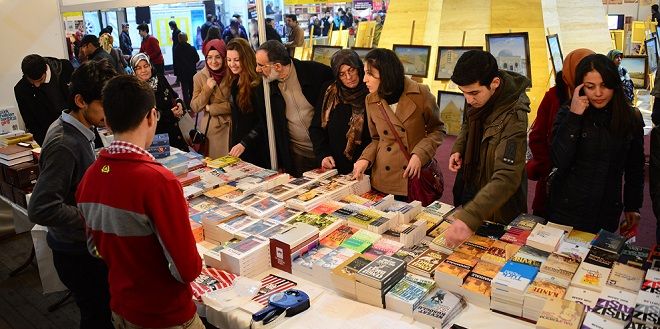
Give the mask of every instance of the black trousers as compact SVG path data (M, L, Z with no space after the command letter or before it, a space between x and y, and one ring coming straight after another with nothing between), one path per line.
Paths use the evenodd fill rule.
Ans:
M89 254L72 254L59 251L53 250L53 257L54 265L61 281L70 290L75 301L80 310L81 319L80 324L80 329L96 329L113 328L111 320L111 311L109 305L110 296L108 285L108 272L105 263L100 259L94 257Z
M186 107L186 111L190 109L190 103L192 98L193 88L193 82L192 75L190 78L186 77L180 77L179 80L181 85L182 91L182 96Z

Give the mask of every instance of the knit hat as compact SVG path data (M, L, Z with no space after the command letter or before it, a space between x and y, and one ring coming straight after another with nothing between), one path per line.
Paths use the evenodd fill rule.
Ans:
M573 95L573 92L576 87L575 83L575 79L576 69L581 60L590 55L595 54L595 52L589 49L584 48L580 48L574 50L565 56L563 63L562 77L567 86L568 90L568 95Z

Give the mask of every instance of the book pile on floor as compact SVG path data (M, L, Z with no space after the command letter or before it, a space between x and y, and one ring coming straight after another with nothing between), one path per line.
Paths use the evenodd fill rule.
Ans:
M611 232L602 231L597 235L579 231L527 214L520 215L508 225L486 221L471 237L456 246L446 246L445 235L452 223L454 207L437 201L425 208L418 202L395 201L393 196L370 190L368 179L355 181L332 170L313 170L297 178L258 167L229 156L212 160L173 149L170 156L159 160L179 176L188 197L191 226L197 240L204 239L197 244L206 264L237 275L254 276L273 267L333 290L342 296L375 306L389 309L433 326L448 325L468 303L538 322L539 327L579 328L584 318L586 327L616 327L636 323L636 328L657 326L658 295L660 279L655 268L660 264L658 247L651 249L625 244L623 238ZM264 292L270 287L290 287L293 283L269 277L280 283L264 284Z
M0 147L0 191L2 196L24 208L27 208L27 196L32 192L40 173L38 164L35 161L32 145L28 143L18 142L6 146Z

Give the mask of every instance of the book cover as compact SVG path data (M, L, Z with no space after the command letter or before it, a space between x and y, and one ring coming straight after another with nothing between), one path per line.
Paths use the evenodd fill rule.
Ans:
M315 214L331 214L342 207L343 206L339 203L335 202L324 202L310 210L310 213Z
M435 270L444 259L448 256L439 252L429 249L424 252L412 260L407 266L408 271L414 273L425 276L432 277L435 271Z
M593 290L586 289L573 286L569 286L565 294L564 299L569 300L580 303L585 306L589 308L594 307L599 297L600 293Z
M238 232L244 236L257 235L261 235L262 232L273 227L275 223L264 220L258 220L252 224L245 227Z
M288 222L288 221L301 214L301 212L296 211L286 208L277 211L273 214L269 216L270 220L282 223Z
M442 218L446 217L455 207L452 205L441 202L437 200L427 206L425 209L426 212L433 214Z
M461 305L461 298L452 293L442 289L437 288L429 293L415 309L415 313L423 314L428 316L434 318L436 323L443 323L445 319L453 310Z
M625 238L617 234L601 229L597 235L592 242L593 246L606 250L616 254L619 252L625 243Z
M368 249L374 242L375 242L382 237L375 233L362 229L360 230L344 241L340 245L340 246L351 249L357 252L361 253Z
M501 266L481 261L477 263L471 272L466 277L462 287L466 290L490 297L491 291L491 284L492 280L500 270Z
M401 259L408 263L416 257L421 254L425 251L429 249L429 240L422 240L416 244L409 247L403 247L396 252L393 257Z
M331 270L335 268L351 257L356 254L353 250L341 247L337 247L339 248L330 249L330 251L321 258L316 261L314 265L327 270Z
M507 230L511 228L517 228L528 231L532 231L538 223L545 224L546 220L540 217L529 214L521 214L510 222L507 228Z
M618 262L631 266L638 268L643 268L650 254L650 249L645 247L630 245L632 244L625 244L621 251L619 255Z
M623 304L617 301L600 298L596 301L596 305L591 309L591 313L592 312L615 319L616 320L625 323L630 321L632 317L632 313L634 308Z
M530 234L527 239L527 244L536 244L537 248L545 250L550 252L555 250L560 241L564 234L564 231L561 229L546 225L542 224L537 224L534 228Z
M580 287L597 291L601 291L605 284L610 272L610 269L584 262L579 265L579 267L570 284Z
M539 280L538 276L529 286L527 289L526 294L531 295L542 297L547 299L550 298L563 298L566 292L567 288L558 285L548 281L544 280Z
M616 262L614 262L613 266L607 281L607 285L635 292L639 291L644 279L646 273L642 270L634 267Z
M229 287L237 277L237 276L231 273L213 268L209 267L204 267L198 277L193 281L190 284L193 294L193 298L201 303L202 299L201 296L208 292L218 290Z
M510 227L500 239L502 241L522 246L525 245L527 239L531 232L531 230L522 229L517 227Z
M246 254L254 250L267 246L267 240L254 236L250 236L245 239L239 242L228 245L223 251L230 249L237 251L239 255Z
M369 224L375 221L382 216L378 214L371 211L362 211L352 215L347 218L347 221L356 225L361 228L368 228Z
M556 253L552 253L545 262L541 265L540 270L542 272L556 277L568 281L570 281L580 265L580 261L571 257L564 255Z
M584 261L588 263L608 268L612 268L613 264L618 258L618 254L604 249L598 248L591 248Z
M551 253L526 245L521 247L517 253L511 258L512 261L533 266L538 268L546 261L550 254Z
M426 232L428 233L432 231L434 227L438 225L438 224L444 220L441 216L428 212L426 209L421 212L415 216L414 221L422 221L426 223Z
M440 273L444 273L452 277L458 278L462 282L467 275L474 267L477 263L477 258L457 252L454 252L445 259L441 264L437 266L436 271Z
M481 260L495 264L502 265L517 253L521 246L497 240L493 242L493 243L488 249L481 257Z
M546 302L537 322L537 328L545 328L549 329L564 328L579 328L583 318L584 312L584 306L578 303L561 299L553 299Z
M455 251L460 252L475 257L479 258L482 254L486 252L494 242L494 240L484 237L476 235L473 235L461 244Z
M647 292L648 291L640 291L637 297L635 307L633 312L632 321L638 323L642 323L653 326L657 326L660 325L660 295Z
M591 312L586 312L581 329L624 329L624 325L624 324L609 317L603 316L597 313ZM625 328L628 328L627 325Z
M570 242L562 241L557 249L557 253L563 254L576 259L576 260L583 261L586 257L590 250L589 246L585 246L580 244L575 244Z
M303 212L299 215L291 219L286 223L293 224L300 222L308 224L317 227L319 231L323 231L327 227L335 223L338 219L331 215L320 215Z
M320 240L320 245L331 248L336 248L340 246L343 242L349 238L359 230L359 229L351 227L347 225L342 225L328 235Z
M382 238L372 244L371 247L364 252L364 256L371 259L375 259L382 255L393 256L397 251L403 247L403 244L396 241L391 240Z
M331 271L335 274L347 277L352 277L359 271L366 266L371 263L372 260L370 260L364 257L358 253L352 256L339 265Z
M399 271L405 266L405 262L393 257L387 256L380 256L369 264L358 271L358 277L365 277L378 282L382 283Z
M499 240L503 236L505 232L505 225L498 223L487 221L485 221L477 230L475 233L476 235L488 238L495 240Z
M538 268L533 266L510 261L508 261L500 270L493 279L492 283L507 287L520 292L524 292L527 287L535 278L538 272Z
M564 239L564 241L569 243L581 245L587 247L589 247L596 236L595 234L578 230L572 230Z
M634 308L637 298L639 291L629 291L606 285L599 294L598 298L605 299L611 301L615 301L624 305Z
M435 238L446 231L451 225L452 224L447 221L442 221L441 223L434 227L431 231L427 233L427 237L428 236L432 238Z

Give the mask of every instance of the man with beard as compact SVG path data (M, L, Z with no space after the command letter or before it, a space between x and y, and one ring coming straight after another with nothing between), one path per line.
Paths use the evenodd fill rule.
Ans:
M284 45L280 42L270 40L261 45L256 53L257 72L262 74L270 83L270 97L277 154L279 167L293 176L298 177L304 172L315 168L317 163L308 131L315 113L315 106L319 99L323 97L324 85L334 79L331 68L323 64L311 61L301 61L290 57Z

